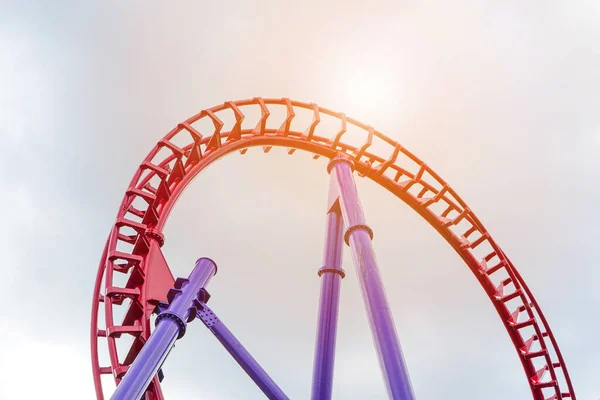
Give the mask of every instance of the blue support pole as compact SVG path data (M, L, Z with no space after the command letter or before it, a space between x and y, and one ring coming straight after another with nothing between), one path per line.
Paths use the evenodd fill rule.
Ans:
M267 373L214 313L208 306L202 304L197 314L198 318L201 319L206 326L238 363L242 368L270 400L287 400L289 399L285 394Z
M321 284L320 301L313 373L312 393L311 400L330 400L332 396L332 389L339 304L340 286L345 274L341 266L343 245L343 222L339 202L335 199L331 205L331 196L327 220L323 265L318 274L322 279Z
M389 305L385 293L382 278L378 268L372 243L373 232L366 224L356 186L353 177L353 164L351 160L344 158L336 158L331 161L328 167L332 180L336 186L346 230L344 237L346 244L350 246L364 301L372 334L389 397L398 400L414 400L414 394Z
M195 318L201 289L205 286L216 273L217 267L213 261L207 258L200 258L188 279L179 278L175 283L175 288L169 292L169 307L156 318L156 327L134 361L131 365L110 400L138 400L142 397L151 381L159 370L176 340L184 336L188 322Z

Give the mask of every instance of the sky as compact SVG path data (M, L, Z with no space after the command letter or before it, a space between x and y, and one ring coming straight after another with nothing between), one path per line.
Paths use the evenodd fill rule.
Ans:
M372 126L401 143L439 173L465 199L522 274L538 300L556 336L579 399L600 399L597 372L600 368L598 258L600 143L600 7L596 1L472 1L440 2L411 0L398 2L362 1L300 2L260 1L180 2L176 5L155 1L50 2L0 1L0 250L0 288L5 306L0 309L0 399L94 399L89 352L89 314L98 259L128 182L147 152L176 124L203 109L226 101L256 97L287 97L340 111ZM328 180L324 160L312 161L308 154L255 150L226 157L200 174L181 198L166 227L164 252L176 276L187 276L198 256L212 257L220 271L210 284L211 306L292 399L309 397L317 311ZM420 399L527 399L531 396L518 357L484 292L452 249L408 207L369 180L357 179L366 217L375 234L374 244L416 395ZM194 323L165 363L163 391L168 399L259 399L263 396L200 323ZM338 335L334 397L346 399L380 399L386 397L350 256L346 248Z

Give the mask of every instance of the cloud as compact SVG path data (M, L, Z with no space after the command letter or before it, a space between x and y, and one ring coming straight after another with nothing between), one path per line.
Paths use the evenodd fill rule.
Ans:
M201 109L224 101L253 96L289 96L355 115L402 143L434 167L466 199L522 271L550 319L576 384L583 381L581 399L595 394L588 371L600 369L600 357L580 343L596 343L597 322L588 317L596 305L597 216L598 190L593 184L598 171L600 67L595 42L600 24L594 1L544 6L501 2L479 6L389 3L298 4L291 10L274 1L248 6L226 1L200 8L148 7L108 1L99 6L56 2L30 10L16 4L0 17L0 212L1 291L19 304L4 308L0 344L1 398L92 398L87 341L89 298L102 245L129 178L150 147L175 124ZM326 179L322 166L275 152L266 155L231 156L199 177L179 203L168 226L165 251L179 276L190 270L187 262L201 255L214 256L222 269L211 286L215 307L273 374L285 375L290 394L308 393L318 287L315 270L320 262ZM434 364L451 400L487 391L491 381L519 395L527 392L525 377L492 306L452 251L420 220L380 189L360 188L369 221L375 228L379 260L398 323L413 381L428 385ZM362 306L356 285L345 285L340 328L336 381L338 393L384 394L368 329L353 329ZM207 397L244 395L246 387L237 365L220 361L223 352L198 346L172 356L165 386L174 400L199 394L195 379L204 378ZM370 100L347 83L373 73L377 91ZM492 357L479 350L489 346L498 352ZM466 387L472 374L481 387ZM355 278L347 256L348 283ZM188 334L186 343L199 344Z

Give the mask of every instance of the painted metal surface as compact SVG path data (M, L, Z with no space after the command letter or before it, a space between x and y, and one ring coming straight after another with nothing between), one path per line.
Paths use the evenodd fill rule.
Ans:
M204 304L198 309L197 316L214 335L240 366L257 385L269 400L288 400L288 398L282 390L237 339L226 326L214 313L209 307Z
M332 395L335 355L336 339L341 281L345 275L342 265L343 237L343 222L339 202L335 201L329 208L327 215L327 220L323 261L322 266L319 270L318 274L321 278L320 298L317 325L317 331L313 371L312 390L311 400L330 400Z
M406 365L388 301L385 292L381 275L377 263L372 243L373 234L366 222L353 176L353 165L351 160L344 158L337 158L332 160L328 168L330 170L332 183L337 188L342 214L346 228L344 239L350 247L364 302L372 334L389 397L396 400L414 400L414 395Z
M187 323L196 316L197 306L201 289L205 287L216 272L216 265L211 259L201 258L197 262L188 279L179 278L175 283L175 287L169 293L169 307L157 316L156 323L156 328L131 365L113 394L110 400L139 400L144 394L172 348L176 340L182 337L185 333Z
M119 208L98 267L93 295L90 332L93 375L97 399L102 400L104 395L101 375L112 374L118 384L150 335L149 320L153 306L144 295L152 277L145 274L150 240L162 231L170 212L189 183L203 170L225 155L238 151L243 154L251 147L262 147L265 153L275 146L287 148L290 155L297 150L308 151L319 157L332 159L341 154L351 158L355 164L356 172L386 189L415 211L441 235L463 260L489 299L513 344L524 371L525 379L535 400L546 399L576 398L564 358L541 308L521 275L465 201L431 168L399 143L361 122L315 104L277 98L255 98L223 103L192 116L175 127L151 150L134 175ZM127 315L127 324L120 325L114 318L114 309L122 305L121 297L132 298ZM125 358L119 358L117 344L124 332L136 338ZM339 128L326 135L318 131L321 119L336 119ZM147 400L163 400L159 384L156 380L147 394ZM274 108L281 109L286 116L283 122L273 126L269 117ZM211 121L215 131L200 133L194 125L201 120ZM304 127L292 124L301 112L311 113L312 119ZM261 115L255 126L248 126L244 116L256 110ZM99 347L108 350L110 365L100 364ZM124 287L115 283L114 274L127 274L129 279ZM233 113L235 121L232 125L223 124L228 113ZM356 141L345 133L360 131ZM118 251L125 246L132 249Z

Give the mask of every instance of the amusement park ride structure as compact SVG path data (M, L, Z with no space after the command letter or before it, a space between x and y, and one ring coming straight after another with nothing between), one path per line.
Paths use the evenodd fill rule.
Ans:
M487 295L504 325L521 361L534 400L576 399L566 366L553 334L537 302L520 274L467 205L445 181L423 162L399 144L370 127L339 113L311 104L283 99L253 99L223 103L203 111L179 124L160 141L141 164L128 187L102 254L94 288L91 325L92 363L97 400L105 399L101 375L112 374L118 385L111 400L163 400L161 366L177 339L184 336L187 324L196 318L202 321L269 399L288 399L284 393L209 307L207 285L217 271L217 264L208 258L200 258L188 278L174 280L161 249L165 242L162 232L170 212L183 191L198 173L224 155L236 151L243 154L251 147L262 147L266 154L274 146L287 147L289 155L301 149L329 159L330 188L326 215L327 223L323 264L318 271L321 287L313 377L312 400L331 399L340 286L345 273L341 266L343 243L350 247L383 377L390 398L408 400L415 398L372 245L373 234L363 214L354 179L354 173L372 180L395 195L425 219L454 249L469 268ZM339 127L324 137L316 130L324 117L336 121ZM293 127L294 117L301 112L310 114L313 118L302 131ZM99 364L99 344L108 347L110 366ZM271 127L269 118L275 110L285 115L280 125ZM116 344L129 334L133 339L123 354ZM207 134L197 127L201 120L212 122L213 132ZM247 127L244 117L252 113L260 114L255 125ZM126 309L122 321L115 321L115 308ZM360 142L349 140L351 128L359 132ZM125 284L119 286L116 274L123 274ZM153 315L157 315L154 330L150 322ZM233 116L230 126L222 121Z

